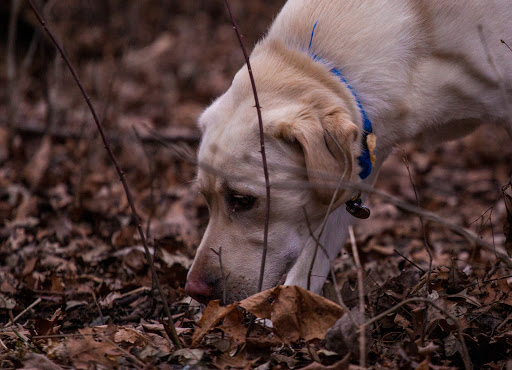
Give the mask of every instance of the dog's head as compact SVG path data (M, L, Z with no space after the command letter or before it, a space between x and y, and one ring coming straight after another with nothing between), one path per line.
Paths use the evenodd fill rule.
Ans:
M342 178L346 181L354 181L359 171L356 159L360 151L360 127L354 123L359 113L352 107L351 98L326 69L311 62L307 56L285 50L277 45L261 45L253 54L251 60L263 114L265 147L270 175L271 193L270 223L268 235L268 249L263 285L264 289L275 286L292 267L310 236L309 227L313 230L319 225L335 192L335 186ZM239 300L257 292L262 255L266 204L266 193L260 146L259 126L247 69L243 68L236 76L230 89L204 112L199 121L203 136L199 151L198 187L208 202L210 217L209 223L188 276L186 290L193 297L203 302L222 297L225 289L227 302ZM339 205L352 196L351 192L341 190L334 202Z

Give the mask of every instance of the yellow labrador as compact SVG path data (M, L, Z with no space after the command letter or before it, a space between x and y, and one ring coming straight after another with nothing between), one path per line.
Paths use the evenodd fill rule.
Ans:
M272 187L269 240L263 288L273 287L286 275L285 284L306 287L315 244L308 229L305 213L312 229L318 234L338 180L373 184L382 163L395 144L410 140L439 141L458 137L470 132L483 122L491 122L504 126L511 136L512 54L500 40L512 41L512 6L508 0L373 0L289 0L276 19L268 34L254 49L251 60L262 108L267 153ZM227 302L242 299L256 292L259 278L265 208L265 191L260 153L258 123L248 72L245 66L237 73L229 90L212 104L201 116L199 122L203 137L199 152L198 186L209 203L210 221L188 276L186 292L202 302L221 297L225 288ZM311 291L320 292L329 268L328 259L337 256L345 239L348 226L356 220L347 210L364 219L368 212L352 191L341 190L334 200L336 209L330 214L321 240L329 256L321 251L317 254L311 278ZM223 279L218 257L213 251L222 248Z

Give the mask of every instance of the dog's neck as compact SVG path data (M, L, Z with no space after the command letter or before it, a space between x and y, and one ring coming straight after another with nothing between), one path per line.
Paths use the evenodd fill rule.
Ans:
M339 81L345 85L352 94L362 117L362 150L361 154L358 158L358 162L361 168L361 171L358 176L363 180L367 178L371 173L373 165L373 157L374 155L369 152L374 150L376 148L369 148L368 137L373 134L373 126L355 90L342 74L342 68L333 67L329 68L331 73L337 77ZM307 52L315 62L319 62L327 66L330 64L328 63L317 55L311 52L311 48L313 44L315 32L318 22L317 20L314 25L312 31Z

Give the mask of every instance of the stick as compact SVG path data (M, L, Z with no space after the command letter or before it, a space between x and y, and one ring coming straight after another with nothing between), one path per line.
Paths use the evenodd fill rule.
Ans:
M338 147L339 150L344 154L345 158L345 166L343 174L341 176L337 186L334 192L322 223L320 232L316 240L315 249L313 257L308 274L307 287L308 291L310 288L311 276L318 251L319 241L324 231L326 224L331 213L339 192L340 188L344 181L347 169L347 164L348 162L344 151L341 147L336 138L328 131L326 131ZM330 260L330 256L326 253L328 260Z
M329 205L324 218L322 222L320 231L318 237L314 239L315 241L315 250L308 274L307 286L308 291L310 288L311 276L314 265L316 258L320 241L319 241L324 231L328 218L330 215L339 191L342 181L343 183L343 178L339 181L339 186L336 188ZM324 253L326 253L327 258L330 259L329 255L327 253L324 248ZM304 211L305 213L305 208Z
M264 137L263 123L259 101L255 82L248 54L242 40L240 32L230 6L229 0L225 0L226 5L236 34L240 44L246 63L251 82L258 118L260 138L260 144L263 167L265 179L266 193L266 205L264 229L263 251L262 256L258 288L258 292L262 291L268 243L268 234L270 214L270 185L267 161L266 157Z
M97 309L99 313L102 325L104 325L106 323L103 316L101 308L98 303L96 297L96 295L94 291L91 291L92 296Z
M335 189L339 186L343 189L357 191L379 197L388 203L393 204L403 211L406 211L417 215L421 215L424 219L437 223L458 234L465 238L475 246L478 246L492 253L508 267L512 267L512 261L507 254L497 249L491 244L482 239L469 229L446 220L437 214L414 205L381 190L376 189L369 185L363 183L343 182L341 186L338 184L334 185L326 184L321 186L326 189ZM264 185L256 179L225 172L203 162L199 162L189 154L182 150L176 150L179 148L173 148L163 141L156 139L159 143L174 153L191 162L208 172L222 176L228 179L239 181L250 181L254 184L259 185ZM275 182L272 184L273 188L282 189L311 189L318 186L317 184L313 185L306 181L289 181L285 182ZM277 168L291 171L295 171L300 174L305 173L303 168L299 168L280 164L273 164ZM332 175L327 173L322 173L326 179L338 180L338 178L334 179Z
M13 324L21 317L27 312L41 302L41 298L38 298L30 305L26 308L19 314L13 319L11 324Z
M355 238L353 228L350 224L348 228L354 261L357 269L358 288L359 294L359 310L362 317L364 317L365 309L365 301L363 271L360 260ZM359 333L360 357L360 366L365 369L366 363L366 331L364 327Z
M151 269L153 278L154 279L164 307L164 311L168 318L173 341L177 348L182 347L176 330L168 304L156 272L139 216L135 207L132 195L125 178L124 173L121 169L106 137L101 122L100 122L93 105L78 76L72 64L68 58L65 52L46 25L44 20L32 0L28 0L30 6L39 22L46 32L63 58L78 86L90 110L108 154L114 165L116 170L119 175L122 184L142 241L147 259Z
M221 248L220 246L218 251L214 250L216 249L210 248L212 252L218 256L219 260L221 275L221 276L223 283L223 304L226 304L226 285L227 277L225 276L222 259L222 246Z
M395 249L394 248L394 252L397 254L412 265L413 266L419 270L422 274L425 274L425 271L412 261L405 256L403 255Z
M350 309L345 304L343 300L341 295L340 290L337 284L334 268L331 260L325 248L315 236L311 228L311 225L305 208L303 206L303 210L305 217L306 222L310 235L313 239L318 245L324 253L328 259L330 267L330 271L335 289L337 298L339 304L345 311L354 327L359 328L358 324L352 315Z
M426 282L426 287L425 298L429 299L431 277L432 265L433 258L430 245L429 245L426 234L423 217L419 215L425 248L428 254L429 258L429 263ZM407 169L410 182L413 188L417 205L418 207L422 207L421 206L416 186L413 180L408 159L404 149L402 149L403 153L403 160ZM428 320L428 312L427 307L425 304L423 326L421 338L421 345L424 346L424 339L426 331Z
M509 46L507 42L502 39L499 41L504 44L505 44L505 45L512 53L512 48Z

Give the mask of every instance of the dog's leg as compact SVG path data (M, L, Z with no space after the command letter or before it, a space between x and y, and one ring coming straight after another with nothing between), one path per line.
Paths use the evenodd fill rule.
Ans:
M319 247L311 275L310 290L316 293L321 293L323 285L330 271L330 262L335 259L345 243L348 236L348 227L355 224L358 220L347 212L343 204L329 216L325 229L320 241L325 248L329 256L327 256ZM284 285L297 285L307 289L308 283L308 275L315 252L315 241L310 237L297 260L289 272ZM364 182L369 185L373 185L377 178L381 166L391 151L391 147L380 150L377 154L377 161L371 174ZM362 222L372 222L370 219Z
M344 244L348 234L348 226L354 224L357 219L352 216L346 211L344 206L341 206L329 216L324 232L321 238L321 242L329 256L326 256L323 250L319 246L311 275L310 290L316 293L320 293L326 278L329 274L330 268L330 261L335 259ZM308 275L314 255L316 242L311 237L306 244L301 254L288 274L284 285L297 285L306 288L308 284Z

